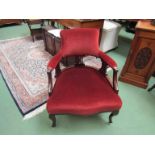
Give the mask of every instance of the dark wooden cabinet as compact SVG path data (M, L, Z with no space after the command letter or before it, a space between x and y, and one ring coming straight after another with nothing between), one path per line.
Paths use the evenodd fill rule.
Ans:
M0 19L0 27L1 25L14 24L21 24L22 20L20 19Z
M126 82L134 85L139 87L146 88L148 84L148 81L155 70L155 26L152 26L150 21L139 21L136 27L136 31L134 39L132 42L130 51L125 64L122 71L119 79L124 82Z
M45 27L43 30L44 38L45 50L47 51L54 56L59 50L60 48L60 38L56 37L52 34L47 31L54 29L53 27Z

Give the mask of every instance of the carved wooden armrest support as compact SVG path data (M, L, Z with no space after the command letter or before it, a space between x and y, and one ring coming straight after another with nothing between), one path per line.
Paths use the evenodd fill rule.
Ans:
M102 59L101 62L102 60L102 65L100 69L101 72L105 75L107 75L107 70L108 66Z
M53 86L52 76L52 72L55 68L56 70L56 77L60 72L60 68L59 63L62 57L61 52L59 52L49 61L47 69L48 83L48 87L49 97L51 95Z
M119 90L118 87L118 81L117 77L118 69L116 68L114 69L113 70L113 88L116 92L117 94Z
M53 69L49 69L48 67L47 71L48 81L48 93L50 97L52 92L53 87L52 74Z
M101 66L100 71L104 74L102 75L107 76L107 79L111 86L117 94L119 90L118 89L118 82L117 75L118 71L117 67L114 67L112 68L113 72L113 79L110 80L110 79L107 74L107 67L108 69L109 65L103 61L102 62L102 68Z

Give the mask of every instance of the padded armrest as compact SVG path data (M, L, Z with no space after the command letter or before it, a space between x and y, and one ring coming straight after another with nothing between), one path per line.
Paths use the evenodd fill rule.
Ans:
M117 70L117 65L115 61L110 57L106 54L101 51L99 51L99 56L106 64L112 68L112 69Z
M62 55L60 54L60 50L49 62L47 67L48 71L51 71L56 68L57 64L59 63L62 58Z

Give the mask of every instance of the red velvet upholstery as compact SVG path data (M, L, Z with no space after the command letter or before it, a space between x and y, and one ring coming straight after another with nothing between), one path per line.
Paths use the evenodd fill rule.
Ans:
M109 67L113 68L114 69L118 68L117 67L117 65L115 61L110 57L101 51L99 51L98 55L103 61L109 65Z
M71 68L66 70L61 73L56 82L52 92L52 96L49 99L47 103L47 110L49 114L72 114L85 115L89 115L101 112L108 112L120 109L122 104L120 99L119 97L113 90L107 81L107 79L99 72L94 69L87 67L81 67L77 68Z
M62 54L63 56L76 55L88 55L86 54L93 55L97 55L98 53L99 48L98 44L99 44L98 40L99 36L99 30L94 28L95 29L85 28L78 28L76 29L64 30L60 32L61 40Z
M54 56L48 64L48 69L55 68L57 64L58 64L62 57L74 55L92 55L98 57L99 57L112 68L115 69L117 68L117 65L115 61L103 52L99 50L98 40L99 36L99 32L97 29L87 28L77 28L79 29L75 29L65 30L61 31L61 48L58 54Z
M62 58L62 57L61 53L56 54L49 62L48 65L48 70L50 70L56 68L57 64L59 63Z
M61 31L61 48L59 52L49 61L48 66L48 70L49 90L51 90L52 83L50 71L56 68L57 65L63 57L68 56L79 56L92 55L101 58L104 63L101 70L99 71L90 67L82 66L83 67L77 66L65 70L60 73L57 77L56 82L53 88L49 93L49 98L47 102L47 110L51 119L53 120L53 126L57 125L56 124L55 114L67 114L86 115L90 115L102 112L112 112L109 117L109 122L112 123L111 117L117 114L122 105L121 100L117 93L118 92L117 87L117 65L115 61L107 55L101 51L100 52L98 43L99 35L99 30L92 28L81 28L76 29L72 29L66 30ZM113 80L113 87L108 81L106 75L104 72L107 65L113 68L114 73ZM60 72L59 70L56 71Z

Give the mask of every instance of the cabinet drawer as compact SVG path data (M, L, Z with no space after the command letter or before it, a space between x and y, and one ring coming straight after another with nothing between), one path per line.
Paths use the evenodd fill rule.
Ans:
M150 31L151 32L147 31L143 31L137 30L136 35L139 37L147 38L151 39L155 39L155 31L154 33Z

